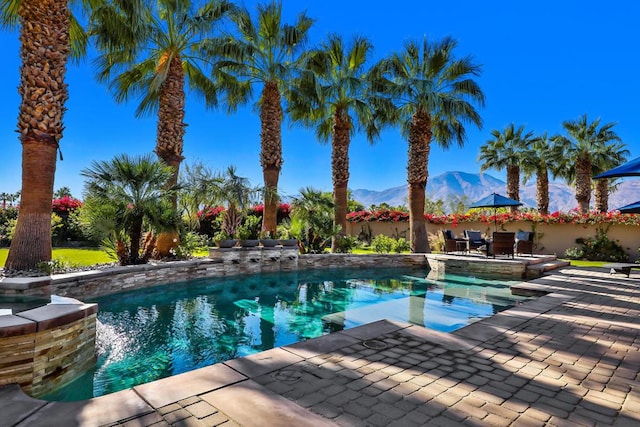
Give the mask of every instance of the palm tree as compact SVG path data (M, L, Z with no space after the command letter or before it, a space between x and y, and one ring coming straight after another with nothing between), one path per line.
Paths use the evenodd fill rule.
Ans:
M604 145L601 150L598 150L593 153L593 161L592 174L597 175L622 164L626 159L629 154L629 150L625 149L625 145L619 141L608 145ZM608 202L611 185L610 179L605 178L596 180L594 193L595 203L595 208L597 212L608 212Z
M506 168L507 172L507 197L519 201L520 166L525 151L529 149L533 137L533 133L529 132L523 135L524 129L524 125L515 130L515 125L512 123L505 127L503 133L496 129L490 131L493 138L487 141L485 145L481 146L478 160L482 162L481 167L482 172L488 169L502 170ZM517 205L511 208L512 212L517 210Z
M549 165L553 163L553 155L550 144L550 140L546 133L532 139L529 149L522 153L521 165L525 184L535 173L536 177L536 186L537 208L539 213L545 215L549 213Z
M229 166L225 172L218 177L220 183L214 192L218 200L226 204L226 209L223 214L222 229L230 238L234 237L237 227L241 225L243 213L250 204L254 201L253 196L257 193L257 189L252 187L248 179L237 175L236 170L234 166Z
M145 221L155 225L160 225L164 222L171 219L173 212L171 201L175 188L168 188L168 184L173 178L173 169L153 159L151 155L135 157L122 154L109 161L94 161L90 167L80 172L86 179L85 205L97 214L88 216L110 225L108 232L115 234L118 257L123 265L144 263L148 260L140 254L141 243L143 234L143 225ZM127 239L129 244L124 251Z
M577 120L563 122L563 126L568 136L558 135L553 137L555 156L558 162L554 169L554 175L563 177L568 183L575 185L576 191L576 197L580 210L584 213L588 212L591 193L591 179L594 169L594 153L607 152L607 147L610 142L621 142L620 138L612 129L616 123L612 122L601 126L599 117L590 123L586 113Z
M340 227L340 234L332 242L332 252L339 250L340 238L345 235L347 226L349 165L349 148L351 139L357 129L365 129L368 141L372 142L379 136L380 130L375 122L374 105L368 97L370 90L364 68L368 57L373 47L368 39L361 37L354 37L350 45L346 46L341 36L332 33L317 51L309 53L309 58L305 65L306 70L294 84L289 107L289 112L293 120L302 122L305 126L315 127L317 138L322 142L328 142L331 138L332 150L332 170L334 210L334 225Z
M63 116L68 95L67 85L65 81L66 65L70 55L82 56L86 49L86 36L75 17L69 13L68 0L55 0L44 2L40 0L2 0L0 4L0 26L13 29L20 26L20 55L21 59L19 91L21 98L17 129L22 145L22 198L14 236L5 265L7 269L24 270L34 268L39 262L51 260L51 204L57 154L64 127ZM87 6L94 1L87 0L80 3Z
M282 22L282 4L274 2L257 6L257 15L253 21L247 8L236 9L231 15L231 19L235 22L239 35L227 37L209 46L207 51L214 58L220 58L214 68L214 76L225 94L229 112L235 111L239 105L247 103L252 97L255 84L261 85L261 92L257 105L260 111L261 127L261 149L260 158L264 180L264 212L262 229L266 232L275 233L277 222L277 193L280 170L283 162L282 154L281 125L283 117L282 98L299 68L302 58L301 53L313 21L302 12L293 26Z
M393 100L397 108L396 120L400 122L401 129L409 144L408 163L408 193L410 213L410 225L411 247L413 252L428 252L429 248L427 237L424 212L425 200L425 191L428 175L428 157L432 138L445 150L455 141L462 147L466 138L465 123L471 123L481 128L481 119L473 104L484 105L484 95L473 78L480 74L480 67L469 57L457 59L452 55L457 43L453 38L446 38L440 41L429 44L425 38L421 48L417 42L407 42L403 50L383 60L375 66L372 74L378 89Z
M185 132L185 86L202 97L207 107L214 107L217 103L215 84L208 76L208 62L203 53L203 48L212 42L214 31L223 18L234 7L228 0L208 0L196 10L191 0L114 0L96 10L93 15L92 31L101 54L96 61L99 82L108 82L117 102L125 102L131 97L140 97L140 103L136 111L137 117L156 112L158 116L155 152L162 161L174 169L170 186L176 185L183 156L183 140Z
M299 239L306 247L305 251L312 253L323 253L329 242L340 232L333 222L333 214L335 207L331 195L309 187L300 190L300 196L293 199L292 203L291 220L291 233Z

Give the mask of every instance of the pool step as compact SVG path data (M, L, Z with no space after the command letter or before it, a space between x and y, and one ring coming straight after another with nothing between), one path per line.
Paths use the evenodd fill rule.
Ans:
M571 262L556 260L552 260L543 263L528 265L526 271L526 276L529 278L538 277L542 276L545 272L564 267L569 266Z

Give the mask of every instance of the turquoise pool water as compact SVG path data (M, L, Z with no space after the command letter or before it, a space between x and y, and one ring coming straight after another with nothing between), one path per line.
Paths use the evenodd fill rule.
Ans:
M70 401L99 396L216 363L308 339L385 318L408 322L440 331L450 332L519 303L525 298L511 295L509 286L515 282L450 275L436 277L414 269L375 269L371 270L332 270L255 275L184 282L103 297L96 300L99 304L97 335L97 362L93 370L44 399Z

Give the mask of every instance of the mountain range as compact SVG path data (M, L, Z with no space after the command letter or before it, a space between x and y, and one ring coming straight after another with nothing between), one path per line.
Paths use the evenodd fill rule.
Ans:
M449 208L449 203L461 200L468 205L493 192L506 196L506 186L505 182L486 173L469 173L457 171L449 171L428 179L426 193L428 199L435 201L441 198L445 203L445 209ZM407 186L403 185L379 191L363 189L352 190L352 197L366 207L386 203L392 206L407 205ZM563 182L549 182L550 212L559 211L565 212L569 211L577 206L574 189ZM640 179L630 179L619 184L616 190L611 193L609 200L609 208L614 209L636 201L640 200ZM525 207L536 207L536 191L535 178L526 185L520 185L520 201L524 203ZM593 207L594 198L590 200Z

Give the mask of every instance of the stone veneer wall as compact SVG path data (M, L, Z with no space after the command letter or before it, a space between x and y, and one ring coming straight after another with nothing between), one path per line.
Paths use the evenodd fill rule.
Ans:
M52 304L11 315L0 316L0 386L13 383L19 384L25 392L35 397L41 396L73 380L95 364L95 344L97 304Z
M492 276L511 277L517 279L526 277L526 264L521 262L515 262L508 260L489 258L474 258L471 263L466 257L457 258L445 255L433 254L427 254L426 258L432 272L437 273L468 274L474 274L486 276Z

